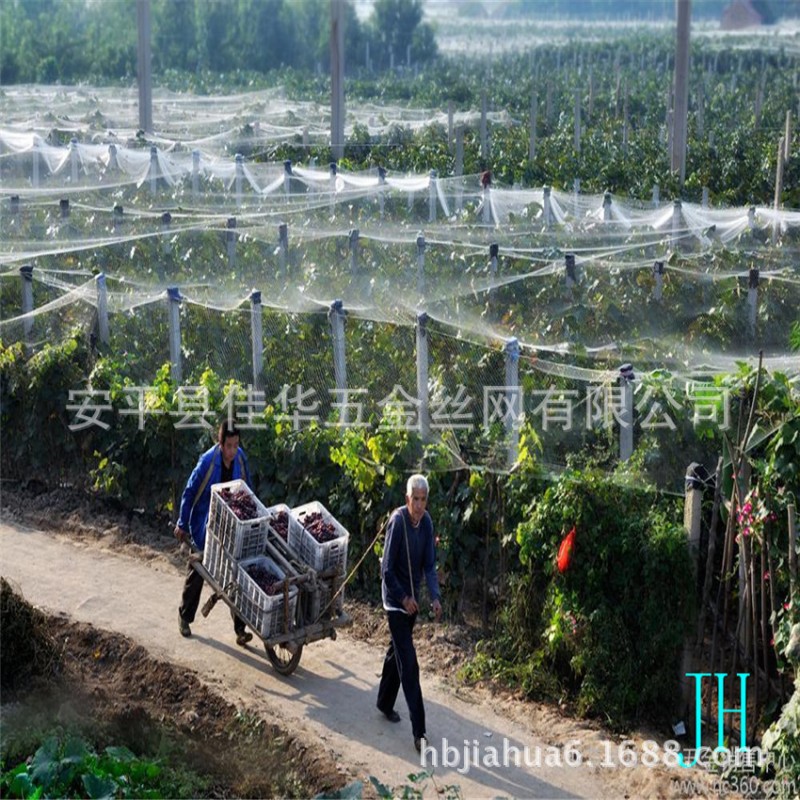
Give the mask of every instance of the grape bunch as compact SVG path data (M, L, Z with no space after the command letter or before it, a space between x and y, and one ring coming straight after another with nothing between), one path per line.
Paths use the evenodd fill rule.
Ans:
M270 524L272 528L279 536L285 540L288 538L289 516L287 511L280 511L273 518Z
M258 511L253 497L247 492L243 490L233 491L227 487L218 492L220 497L233 512L239 520L250 520L258 517Z
M334 524L326 521L320 512L312 512L306 516L303 524L305 528L314 538L319 543L325 543L338 538Z
M266 567L257 563L249 565L245 568L247 573L266 594L272 596L283 593L283 580Z

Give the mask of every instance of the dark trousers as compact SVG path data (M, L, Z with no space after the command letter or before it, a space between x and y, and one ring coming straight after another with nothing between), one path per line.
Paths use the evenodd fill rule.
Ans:
M419 677L419 667L413 641L413 629L417 614L411 615L398 611L387 611L391 640L384 661L378 695L377 707L385 713L393 709L401 684L408 707L411 720L413 736L417 738L424 736L426 732L424 706Z
M179 614L181 618L190 624L194 622L196 613L200 602L204 581L201 575L189 564L183 589ZM244 633L246 629L245 623L231 610L234 623L234 628L236 635Z

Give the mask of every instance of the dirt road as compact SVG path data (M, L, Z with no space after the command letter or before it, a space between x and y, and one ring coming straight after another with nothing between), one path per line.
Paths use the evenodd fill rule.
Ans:
M0 521L0 574L18 585L29 602L106 630L119 632L145 647L152 655L199 673L214 691L243 708L280 722L307 741L319 741L356 779L373 776L392 788L408 783L407 775L421 771L402 697L397 701L403 722L391 725L375 708L376 688L383 655L381 650L341 633L337 641L322 641L308 646L294 675L280 677L267 662L262 646L241 648L234 643L231 618L222 603L207 618L197 617L191 639L182 639L177 630L177 606L182 584L182 572L160 558L136 558L101 548L100 544L84 542ZM599 766L601 733L560 721L529 718L511 705L450 688L424 669L422 682L428 720L429 746L427 768L433 767L438 786L458 785L466 798L520 797L551 798L671 797L670 775L663 769L610 769ZM582 766L567 765L563 761L581 752Z

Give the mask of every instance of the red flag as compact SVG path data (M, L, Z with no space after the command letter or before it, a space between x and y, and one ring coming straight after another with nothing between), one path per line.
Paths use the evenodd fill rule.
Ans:
M557 559L557 565L560 573L564 573L570 566L575 542L576 532L576 528L573 526L569 533L563 539L559 547Z

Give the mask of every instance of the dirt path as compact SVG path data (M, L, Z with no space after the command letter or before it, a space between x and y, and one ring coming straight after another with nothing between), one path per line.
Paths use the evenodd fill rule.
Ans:
M229 611L220 603L208 618L197 617L190 640L178 635L176 609L182 583L182 572L160 558L135 558L88 543L0 521L0 573L18 585L28 601L53 612L62 612L72 619L126 635L157 657L199 673L216 692L243 708L286 726L306 742L320 742L355 779L373 776L392 788L408 783L407 775L420 771L420 758L414 751L407 713L401 697L397 704L403 720L398 726L387 722L375 709L375 696L383 650L344 634L336 642L322 641L306 647L296 673L284 678L271 669L260 646L242 649L234 643ZM458 785L466 798L516 797L559 798L673 797L674 771L661 768L611 769L598 767L603 734L552 714L534 719L530 710L467 690L454 690L423 667L423 683L431 748L438 764L433 773L438 786ZM551 765L553 759L565 756L568 741L583 755L583 766ZM487 764L492 751L502 759L504 750L511 754L502 765ZM524 763L525 747L530 760L540 753L542 765L528 766ZM466 773L465 744L472 762L476 754L483 763L470 763ZM445 746L452 767L442 767ZM519 749L521 763L515 765L513 748Z

